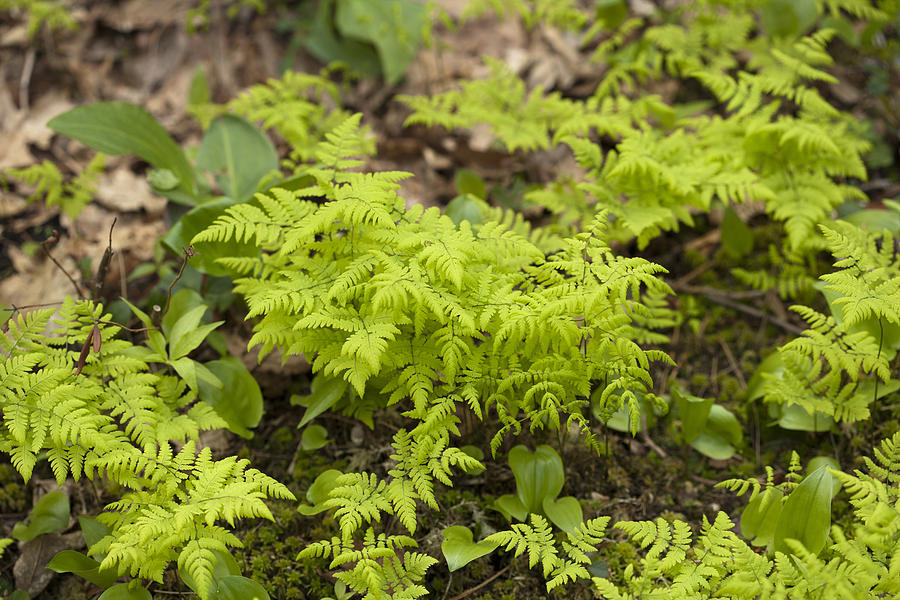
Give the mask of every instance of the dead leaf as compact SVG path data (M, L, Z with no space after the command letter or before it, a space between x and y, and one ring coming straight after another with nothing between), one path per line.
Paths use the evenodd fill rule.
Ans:
M123 166L106 175L99 181L95 198L100 205L113 211L126 212L146 211L149 215L161 215L166 205L166 199L155 195L150 190L145 178L135 174L128 168Z
M145 0L129 0L121 3L103 3L98 15L105 24L118 31L129 32L136 30L146 30L161 26L174 25L184 28L188 9L193 5L189 0L155 0L150 3Z
M30 541L20 545L21 554L14 565L13 572L17 589L24 590L33 598L42 592L57 573L45 567L58 552L65 550L74 550L84 547L84 538L80 531L67 534L52 533L41 535Z
M11 168L28 166L37 162L28 145L33 145L42 149L47 149L54 132L45 126L52 118L70 109L74 105L60 93L51 93L43 96L36 102L26 114L20 110L17 118L7 125L8 129L0 131L0 136L4 137L4 143L0 145L0 170Z

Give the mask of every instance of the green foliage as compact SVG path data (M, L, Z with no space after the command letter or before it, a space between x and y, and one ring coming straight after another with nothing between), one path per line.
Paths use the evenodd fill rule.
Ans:
M869 147L850 116L837 111L823 100L813 84L835 79L823 69L832 61L824 48L834 33L824 29L796 41L753 36L754 2L703 2L676 10L671 23L649 26L639 19L629 19L597 46L594 59L609 65L594 94L583 101L566 99L538 88L527 92L524 82L494 61L489 79L462 83L460 89L427 98L401 97L414 111L406 122L465 129L485 122L509 151L541 149L565 142L588 173L583 181L562 181L527 198L555 213L562 223L588 224L597 210L609 210L615 236L636 237L642 247L661 232L692 224L691 211L708 211L714 199L726 205L761 200L768 214L785 225L788 250L820 249L824 244L816 229L840 203L861 196L859 190L842 182L846 177L866 178L861 156ZM639 82L664 77L691 79L701 84L718 102L721 114L697 114L709 103L667 104L657 96L633 93ZM603 30L603 19L585 35L590 40ZM614 147L601 146L595 140L604 136L612 138ZM872 11L857 7L853 14L868 16ZM749 53L749 61L736 56ZM641 36L628 35L639 28Z
M440 547L447 563L448 569L452 572L493 551L500 543L484 540L474 543L472 531L468 527L457 525L443 529L443 540Z
M868 418L871 404L881 396L900 387L891 377L889 361L895 356L898 337L894 329L900 322L896 301L900 284L900 261L894 253L893 237L887 232L881 235L868 233L849 223L837 221L829 226L821 226L831 252L837 260L835 272L821 276L827 290L834 295L832 316L827 316L805 306L791 307L811 325L804 333L779 349L776 369L771 366L762 376L765 381L762 390L765 401L789 406L797 405L810 414L819 414L837 421L851 422Z
M3 418L0 445L24 479L29 479L39 458L46 457L57 481L106 478L128 490L99 516L110 532L91 546L90 553L104 555L98 568L147 580L160 580L167 565L174 560L196 581L201 598L207 599L212 588L213 552L240 545L238 538L217 522L224 521L233 526L237 519L262 516L272 518L263 500L268 497L293 497L285 487L233 457L214 461L209 449L197 450L198 432L225 424L208 405L197 400L196 387L164 370L151 370L149 362L165 364L177 372L190 372L185 354L200 342L197 311L191 311L172 324L167 341L159 331L151 331L146 348L115 338L118 327L108 324L100 305L66 299L54 319L54 309L36 311L12 318L0 340L3 355L0 371ZM69 346L82 347L85 339L94 339L93 351L88 353L80 371L74 371L79 352ZM52 319L52 333L45 333Z
M77 24L69 12L65 4L57 0L0 0L0 11L9 11L15 16L22 12L28 14L27 33L31 40L45 23L48 30L63 29L73 30L77 28Z
M177 190L179 194L172 193L167 196L173 199L195 199L197 192L194 172L183 151L159 123L143 108L124 102L99 102L74 108L50 120L47 126L56 132L73 138L92 148L109 155L135 154L158 169L164 169L174 176L172 188Z
M800 542L806 550L814 554L819 554L823 548L830 529L832 499L839 489L839 484L828 469L839 467L834 460L828 457L818 457L809 462L807 476L797 483L801 466L797 454L793 453L789 472L783 483L776 486L773 481L773 470L768 466L765 487L756 479L731 479L717 484L741 495L752 488L750 499L741 518L741 532L755 546L766 546L770 555L774 552L792 553L792 549L786 540L795 540Z
M699 398L681 391L677 385L670 388L682 421L682 434L684 441L703 454L717 460L724 460L733 456L742 441L743 435L740 423L731 411L714 403L713 399Z
M482 16L490 9L502 18L508 14L513 14L519 16L527 27L531 28L540 23L548 23L566 29L577 29L584 25L586 17L577 7L576 3L572 0L472 0L467 3L463 16L464 20Z
M64 529L68 526L70 509L68 497L62 491L54 491L43 495L33 506L28 518L29 523L19 522L14 525L12 532L13 537L22 542L28 542L40 535Z
M408 0L387 0L375 3L364 0L319 0L314 18L308 25L302 44L314 55L325 63L343 63L354 71L373 76L383 76L387 84L395 84L402 78L407 68L415 57L430 26L430 9L427 4Z
M329 108L340 104L338 87L324 76L288 71L279 79L271 79L264 84L260 84L250 87L226 105L228 110L253 122L261 122L263 129L274 129L291 147L290 159L294 162L301 162L313 159L314 150L325 134L344 121L349 114L338 108ZM374 144L369 144L367 154L374 150Z
M539 514L547 517L553 523L565 531L572 531L583 519L582 509L577 500L571 496L557 498L564 484L565 474L561 458L553 448L547 445L540 445L533 454L523 445L518 445L509 452L509 463L515 475L517 495L506 494L498 498L495 505L507 518L511 516L523 522L529 514Z
M508 551L513 551L516 557L527 553L529 569L540 565L543 576L548 579L547 586L548 592L559 586L579 579L592 577L585 566L591 564L589 554L595 552L599 544L603 541L609 517L602 517L583 522L572 531L566 533L566 540L562 542L562 553L558 549L547 521L539 515L531 514L530 525L522 523L513 525L509 531L502 531L488 536L484 542L495 543Z
M210 0L198 0L195 6L188 10L186 20L186 28L189 33L193 33L206 30L210 22ZM228 3L226 14L227 18L234 18L241 8L248 7L261 14L265 13L267 7L265 0L233 0Z
M313 556L355 557L344 582L355 591L369 575L383 590L403 580L400 555L372 563L370 555L352 554L352 535L359 530L369 551L382 555L409 545L406 538L385 537L366 526L383 511L393 515L411 532L415 530L417 500L435 509L434 483L451 484L451 467L476 468L480 463L450 444L450 436L457 434L458 409L466 405L479 419L494 414L501 424L491 443L495 452L506 433L518 433L525 421L532 431L576 426L595 444L582 408L595 387L602 413L610 415L624 405L637 406L636 393L654 402L648 370L651 361L669 361L667 355L634 342L667 311L649 303L669 290L656 276L662 269L642 259L616 257L605 242L606 223L603 213L585 231L565 240L563 250L549 254L501 223L488 221L475 230L466 220L458 226L434 209L407 208L395 190L404 173L360 173L346 170L359 164L347 156L360 150L357 116L328 133L316 152L317 162L299 170L316 183L292 192L277 188L233 207L192 241L214 243L236 240L257 245L260 257L219 259L221 264L241 275L234 288L246 297L250 316L259 317L251 344L261 344L265 353L278 346L285 355L305 353L319 377L345 380L352 398L363 399L369 387L380 390L390 404L400 403L411 424L394 435L395 465L386 481L371 474L346 474L324 505L337 510L343 536L311 547L305 556ZM321 395L315 390L316 399L307 405L321 411L345 393ZM418 581L423 563L417 557L410 581Z
M98 153L83 171L75 176L71 181L66 182L63 175L54 164L46 160L39 165L5 170L2 175L19 179L30 185L35 186L35 190L27 200L31 202L42 198L47 206L58 205L65 214L74 219L91 200L96 192L96 183L104 168L105 162L104 155Z

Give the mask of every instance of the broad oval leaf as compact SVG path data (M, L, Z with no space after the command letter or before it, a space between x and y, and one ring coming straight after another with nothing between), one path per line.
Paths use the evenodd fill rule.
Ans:
M775 531L774 548L776 552L791 553L790 549L784 541L788 539L798 540L810 553L817 554L824 548L831 521L832 476L824 466L805 477L798 487L792 491L785 502Z
M226 196L237 202L249 200L257 190L262 179L270 173L278 170L278 158L276 150L264 133L240 117L226 114L215 119L205 134L197 155L197 167L214 173Z
M500 512L508 520L515 519L522 522L526 519L529 512L518 496L513 494L504 494L495 500L494 504L494 508Z
M179 187L193 196L195 190L194 171L181 148L151 114L141 107L125 102L97 102L92 104L76 107L50 120L47 125L53 131L67 136L108 155L134 154L158 168L170 170L179 180Z
M795 404L786 406L772 404L770 406L778 417L778 424L781 428L796 431L805 431L820 432L829 431L834 424L834 420L829 416L818 412L811 414L802 406Z
M409 0L382 0L376 3L369 0L341 0L337 5L334 23L346 38L369 41L376 47L385 79L388 84L397 83L403 76L407 68L416 55L422 40L422 33L429 18L429 11L425 4Z
M313 451L323 447L332 440L328 439L328 432L326 428L320 425L312 424L305 428L301 437L301 446L304 451Z
M254 435L251 429L258 425L263 415L263 399L259 384L239 359L231 356L204 364L222 384L219 388L202 380L198 382L200 398L208 403L227 424L229 430L248 439Z
M686 443L690 443L703 432L710 414L714 402L713 398L700 398L684 392L678 386L672 386L671 393L680 414L682 426L682 434Z
M832 499L840 491L842 484L840 480L830 472L833 471L840 471L840 465L832 456L816 456L810 460L807 466L807 472L812 473L823 467L829 472L832 482Z
M319 374L312 381L310 394L306 396L295 395L291 397L291 404L304 406L307 408L298 427L303 427L317 416L334 406L343 396L350 386L344 379L337 377L329 377Z
M68 526L70 511L69 499L64 492L54 491L43 495L35 504L28 517L29 523L19 522L14 525L12 535L15 539L25 542L29 541L40 535L64 529Z
M208 334L225 321L220 321L203 325L199 325L207 308L205 304L192 308L178 318L167 334L169 349L169 360L176 360L187 355L201 344Z
M778 488L773 486L760 493L749 502L740 519L741 532L754 546L768 546L773 542L775 531L782 509L783 492Z
M74 550L65 550L56 554L46 566L57 573L73 573L104 589L113 585L118 578L118 574L113 570L99 570L100 562Z
M564 469L561 459L554 449L547 445L540 445L533 454L523 445L518 445L509 452L509 463L515 477L517 488L517 494L528 513L542 513L544 498L555 499L561 491L564 481Z
M753 233L749 226L741 219L730 205L725 208L724 216L721 225L721 233L722 244L727 254L733 258L737 259L751 252L753 248Z
M88 549L110 533L109 527L94 517L84 516L77 516L79 522L84 540Z
M132 589L128 583L120 583L109 588L100 595L96 600L152 600L152 597L148 590L141 588Z
M233 276L232 272L216 262L218 258L235 257L251 257L258 256L260 251L255 244L242 242L231 239L225 242L191 242L195 236L207 228L219 217L225 214L226 209L236 203L230 198L224 197L196 206L175 223L169 231L162 239L163 244L177 255L182 255L182 249L193 245L196 255L191 258L191 265L201 272L217 276Z
M216 595L218 584L224 578L235 575L239 576L241 572L238 564L230 552L225 552L215 549L210 550L214 556L213 561L213 573L212 571L213 585L209 599L221 597ZM196 592L198 588L197 583L187 570L183 569L179 566L178 572L179 576L188 587Z
M703 432L691 441L691 446L703 454L715 460L725 460L734 455L737 446L742 440L742 429L738 420L732 413L722 406L713 404L710 408Z
M321 473L315 480L306 493L306 498L310 505L301 504L298 508L298 512L305 515L311 515L318 514L326 509L320 505L329 498L329 492L335 487L337 478L344 474L340 471L335 469L330 469Z
M489 542L485 540L475 543L471 530L464 526L456 525L443 529L443 540L441 544L441 550L447 562L449 571L454 571L466 565L470 562L490 553L499 545L495 542Z
M543 511L550 521L567 533L573 533L583 521L583 510L579 501L571 495L557 499L545 498L542 504Z
M270 597L264 587L255 581L251 579L238 575L230 575L215 580L215 585L209 600L269 600Z

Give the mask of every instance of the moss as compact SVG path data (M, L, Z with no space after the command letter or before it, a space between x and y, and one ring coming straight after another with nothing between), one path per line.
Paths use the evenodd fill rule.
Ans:
M7 513L18 513L26 511L29 504L26 486L18 472L9 464L0 464L0 512Z

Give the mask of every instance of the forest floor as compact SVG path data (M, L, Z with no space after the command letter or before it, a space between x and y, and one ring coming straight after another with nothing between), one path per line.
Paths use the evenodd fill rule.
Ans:
M197 146L203 130L187 113L188 91L197 68L205 70L215 102L227 102L248 86L278 75L286 67L316 74L323 66L294 44L286 12L243 10L229 19L215 1L208 28L190 35L184 27L192 0L126 0L111 2L73 1L77 31L41 31L30 40L22 21L0 14L0 171L50 160L69 173L81 172L93 153L46 128L47 120L73 107L99 100L124 100L147 108L183 146ZM686 380L696 395L716 398L749 424L746 447L728 461L711 461L686 446L671 444L673 423L651 425L634 437L608 430L601 434L605 453L598 458L576 438L560 440L567 476L564 492L585 502L585 518L604 514L618 520L682 517L694 524L722 509L736 519L744 501L713 485L726 478L762 475L763 464L788 465L790 450L808 447L851 459L878 439L884 422L858 434L771 433L764 413L744 401L747 384L764 351L805 325L776 293L729 292L731 263L720 252L720 228L715 219L700 218L695 229L659 238L640 254L667 267L674 289L694 295L693 316L670 333L676 367L658 371L655 381ZM475 171L492 188L514 190L580 171L568 149L508 154L495 150L488 131L466 132L403 126L410 109L394 99L399 94L429 95L455 88L459 80L485 76L485 56L501 59L529 83L573 97L588 96L599 74L573 37L541 25L528 31L517 19L475 18L453 31L437 24L431 47L421 50L402 83L391 87L374 78L352 82L342 99L347 109L360 112L377 139L378 150L367 169L412 171L401 193L408 202L441 207L455 196L454 173L463 167ZM0 303L24 306L53 303L74 291L67 274L92 273L106 248L112 221L114 258L102 291L109 302L120 296L139 303L156 283L151 276L128 280L136 266L161 260L157 242L171 224L166 201L150 193L144 175L147 165L131 157L110 157L95 199L75 220L38 202L26 203L30 190L13 186L0 189ZM309 393L309 364L295 358L282 365L277 353L257 365L256 351L246 351L250 328L236 309L222 317L230 350L251 368L265 394L265 416L251 441L224 432L203 440L218 452L250 457L254 466L287 484L300 499L317 475L327 468L379 466L389 459L391 437L401 419L397 413L380 414L374 431L340 415L322 416L333 442L314 454L300 450L301 407L290 405L290 395ZM255 522L244 532L246 547L240 554L246 575L267 584L274 599L322 598L333 593L323 565L296 563L296 552L335 527L333 521L297 514L295 502L276 506L276 523ZM504 554L450 575L442 566L434 567L428 587L444 600L545 597L542 580L528 569L524 557L512 562ZM489 509L489 498L513 491L515 482L505 465L490 463L487 472L441 494L442 509L422 531L438 531L453 523L475 526L481 535L503 525L499 513ZM11 467L0 464L0 533L5 535L15 522L25 517L34 497L55 484L48 471L25 486ZM843 106L853 105L864 118L876 111L853 64L837 65L846 75L828 91ZM99 589L74 576L56 576L38 598L94 598ZM896 166L873 172L866 191L878 199L900 196ZM73 514L95 514L99 508L95 493L72 493ZM0 575L9 585L19 556L12 547L0 561ZM628 561L635 549L626 543L611 546L607 562ZM440 557L440 536L418 539L424 552ZM465 0L442 0L438 3L455 18ZM563 597L590 598L591 591L571 586ZM50 261L39 247L58 232ZM665 86L651 90L671 99L679 90ZM896 155L897 139L885 133L887 152ZM653 2L633 2L633 10L652 11ZM469 421L471 443L479 443L477 425ZM169 590L183 589L173 576ZM516 442L543 443L525 436Z

